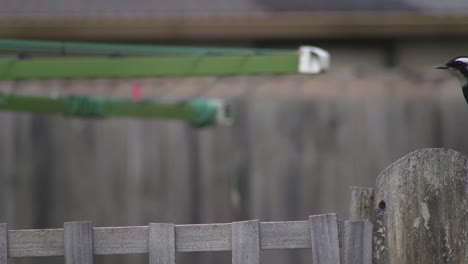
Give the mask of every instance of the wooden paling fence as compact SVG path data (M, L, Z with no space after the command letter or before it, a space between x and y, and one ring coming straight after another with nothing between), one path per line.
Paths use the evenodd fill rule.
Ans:
M454 151L445 149L423 149L409 154L393 164L379 175L375 189L354 187L351 193L350 220L341 222L335 214L312 215L307 221L273 222L246 221L221 224L191 225L177 225L165 223L152 223L147 226L121 227L92 227L90 222L69 222L59 229L25 230L7 230L7 224L0 224L0 264L7 264L8 258L50 256L65 256L65 263L93 264L93 255L149 253L149 263L165 264L176 263L176 252L231 251L233 264L251 264L260 263L260 250L283 249L311 249L313 264L428 263L468 263L468 158Z
M65 256L65 263L93 263L93 255L149 253L149 263L176 263L175 252L232 251L232 263L260 263L260 250L279 249L312 249L313 263L336 263L340 262L338 231L338 223L336 214L326 214L321 215L310 216L309 221L273 222L261 222L257 220L220 224L192 225L176 225L164 223L152 223L147 226L123 227L92 227L90 222L67 222L61 229L15 230L7 230L7 224L0 225L0 264L7 264L7 256L12 258L19 257ZM366 220L348 221L343 222L344 230L343 251L344 263L370 263L371 257L371 236L372 224Z

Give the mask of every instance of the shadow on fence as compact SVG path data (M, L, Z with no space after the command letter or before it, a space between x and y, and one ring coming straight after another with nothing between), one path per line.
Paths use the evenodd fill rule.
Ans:
M390 166L377 178L376 189L353 187L351 193L350 220L339 222L335 214L313 215L306 221L272 222L260 222L256 220L219 224L191 225L177 225L165 223L152 223L147 226L119 227L92 227L90 222L67 222L61 229L7 230L7 224L0 224L0 264L6 264L9 258L51 256L64 256L67 263L93 264L93 255L148 253L150 263L167 264L176 263L175 252L232 251L232 264L259 264L261 250L280 249L312 249L312 264L363 263L467 263L468 257L466 247L468 215L468 158L454 151L445 149L424 149L410 153Z

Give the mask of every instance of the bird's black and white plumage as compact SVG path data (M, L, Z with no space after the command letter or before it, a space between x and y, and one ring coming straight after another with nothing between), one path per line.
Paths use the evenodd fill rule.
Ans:
M444 69L449 70L455 74L459 79L461 83L463 94L466 101L468 104L468 56L459 56L454 58L445 64L443 65L437 66L436 69Z

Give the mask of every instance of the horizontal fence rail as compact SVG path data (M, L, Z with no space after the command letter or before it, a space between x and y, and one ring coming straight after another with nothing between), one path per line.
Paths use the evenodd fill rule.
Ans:
M0 224L0 264L7 264L7 258L55 256L65 256L65 263L92 263L92 255L149 253L150 263L175 263L175 252L228 251L232 251L232 263L259 263L260 250L287 249L312 249L314 264L329 263L335 264L339 262L339 250L338 222L335 214L310 216L309 221L261 222L257 220L218 224L177 225L164 223L152 223L147 226L115 227L92 227L90 222L68 222L64 224L64 228L50 229L8 230L6 224ZM350 232L346 236L347 240L353 241L353 247L348 247L346 251L354 251L348 255L355 257L364 255L371 250L371 233ZM373 226L368 220L353 221L353 223L360 222L366 227Z

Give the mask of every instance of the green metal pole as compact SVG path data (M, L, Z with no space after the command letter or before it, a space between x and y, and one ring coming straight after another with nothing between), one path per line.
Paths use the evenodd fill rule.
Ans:
M74 78L127 78L150 77L179 76L193 76L210 75L214 76L239 75L260 75L309 73L316 74L328 69L329 63L329 56L327 52L315 47L304 46L297 50L251 49L182 47L115 44L41 41L0 40L0 52L6 52L4 57L0 59L0 79L51 79ZM43 53L70 54L77 54L81 56L71 56L43 57ZM41 53L36 57L24 56L15 58L12 54L23 53ZM124 56L86 56L91 55L104 55L119 54Z
M0 95L0 110L16 112L27 112L47 114L63 114L69 116L101 118L110 117L125 117L148 118L182 120L188 122L196 127L203 127L221 124L229 124L231 117L228 108L224 103L216 100L195 100L175 103L154 101L148 100L137 102L131 100L117 99L112 99L101 97L91 97L83 95L76 95L59 98L38 97L34 96L6 95Z
M158 45L119 44L101 43L77 42L39 41L9 39L0 39L0 51L20 52L41 53L70 54L95 55L109 55L113 54L128 55L191 55L196 56L219 55L254 55L291 52L293 50L271 49L235 48L203 47L172 46Z
M0 59L0 79L29 79L98 78L127 78L150 77L185 76L220 75L245 75L297 73L299 61L298 53L283 53L271 55L258 55L196 56L135 57L121 58L68 58L28 59Z

